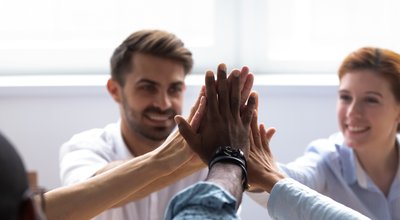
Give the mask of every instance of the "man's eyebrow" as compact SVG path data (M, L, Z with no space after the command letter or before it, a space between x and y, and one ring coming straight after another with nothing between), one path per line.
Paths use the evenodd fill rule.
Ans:
M140 80L136 83L145 83L158 85L160 83L158 83L155 81L154 81L147 79L142 79Z
M171 86L179 86L184 85L184 81L178 81L171 83Z
M156 85L159 85L159 83L155 81L147 79L142 79L137 82L138 84L140 83L144 83ZM177 86L184 85L184 81L175 81L177 82L173 82L169 85L173 86Z

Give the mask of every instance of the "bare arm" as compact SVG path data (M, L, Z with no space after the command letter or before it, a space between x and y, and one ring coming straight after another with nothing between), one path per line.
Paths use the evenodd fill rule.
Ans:
M159 189L184 176L192 173L204 166L200 159L187 147L186 143L179 133L175 132L167 138L166 142L154 151L148 153L119 164L115 163L113 167L100 173L84 182L74 185L53 190L46 193L45 198L47 209L46 214L49 219L88 219L97 215L107 209L144 196ZM190 118L192 126L198 127L200 119L204 110L205 99L201 94L192 110ZM179 171L179 175L170 175Z
M68 186L49 191L45 194L46 210L47 219L88 219L107 209L130 194L128 192L134 193L142 186L149 183L153 180L148 173L156 169L147 169L147 165L150 165L155 168L160 165L158 161L152 161L150 153L131 160L115 168L118 172L111 171L102 173L76 185ZM130 189L135 185L137 189ZM137 178L137 176L141 176L142 178Z
M156 169L159 171L157 175L154 175L154 180L147 184L142 188L131 194L120 202L116 203L113 207L117 207L125 204L134 200L140 199L173 183L180 179L188 176L206 167L206 165L199 159L197 155L193 153L184 140L177 131L172 135L176 136L173 142L168 142L167 146L159 150L164 151L164 155L169 155L169 160L165 162L162 168L154 167L150 164L148 169ZM155 158L162 157L162 156L156 154ZM160 158L161 161L164 158ZM169 173L168 170L172 170ZM168 165L168 168L165 166Z
M133 159L99 175L93 177L84 182L74 185L60 188L50 191L45 194L46 208L46 214L49 219L88 219L111 207L115 204L134 194L159 177L160 170L165 170L170 168L165 166L168 164L172 167L175 166L170 159L176 159L176 163L183 163L183 159L186 153L184 149L178 149L177 155L180 153L181 157L172 158L169 154L158 153L152 152Z

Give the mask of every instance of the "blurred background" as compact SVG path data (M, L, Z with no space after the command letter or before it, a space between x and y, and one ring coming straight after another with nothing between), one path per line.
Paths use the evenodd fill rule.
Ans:
M277 132L270 144L277 160L281 162L288 162L301 155L309 142L318 138L324 138L337 130L335 107L338 81L335 73L343 58L352 51L364 46L377 46L400 52L400 24L400 1L390 0L212 0L195 1L191 0L111 0L35 0L0 0L0 130L14 143L23 157L27 168L37 172L39 185L49 189L60 186L58 170L58 148L74 134L87 129L103 126L119 119L118 108L106 91L105 84L109 76L109 59L115 47L133 32L142 29L162 29L175 33L193 51L195 62L193 72L187 78L188 89L185 96L184 115L188 113L202 83L204 71L211 69L215 70L218 63L225 62L230 70L247 64L255 75L255 89L260 95L259 120L267 125L277 127ZM267 211L245 197L241 211L242 219L267 219Z

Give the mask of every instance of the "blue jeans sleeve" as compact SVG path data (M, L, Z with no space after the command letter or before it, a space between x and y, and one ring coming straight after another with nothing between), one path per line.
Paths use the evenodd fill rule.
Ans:
M178 220L189 219L193 220L213 219L234 220L238 219L236 212L236 199L217 185L207 182L200 182L187 188L176 195L170 202L165 215L165 220Z

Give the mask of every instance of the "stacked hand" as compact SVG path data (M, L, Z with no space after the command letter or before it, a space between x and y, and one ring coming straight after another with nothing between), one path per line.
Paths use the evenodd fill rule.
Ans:
M251 144L248 162L248 168L249 182L251 186L250 190L255 189L261 189L264 191L270 192L274 184L284 177L284 176L279 170L276 164L271 151L269 147L269 143L276 130L274 128L270 128L266 129L263 123L258 126L257 122L258 118L258 112L256 111L254 112L251 124L251 129L250 142ZM256 102L258 106L258 97L256 94Z
M229 146L235 149L239 149L243 151L247 160L249 180L253 189L260 189L269 192L275 183L285 177L280 172L275 162L269 147L269 142L275 132L275 128L268 128L267 130L263 124L258 125L257 119L258 97L257 93L251 91L253 81L253 77L246 66L240 70L233 70L229 76L227 77L225 64L218 65L217 76L217 82L212 71L206 72L205 83L207 85L203 89L197 103L192 109L190 118L191 120L190 124L179 115L175 119L179 127L179 132L186 141L192 150L207 164L219 146ZM200 97L203 95L207 97Z
M252 77L248 77L248 68L243 68L241 71L237 70L233 70L228 79L227 77L225 64L221 64L218 68L217 75L217 81L215 81L214 74L211 70L207 72L205 81L206 87L206 106L204 112L198 115L202 115L199 129L197 130L180 116L176 116L176 120L181 134L188 143L192 150L197 153L204 162L208 163L211 157L219 146L230 146L235 149L241 149L247 157L249 149L249 142L250 124L256 103L255 94L251 94L248 100L247 104L241 104L246 101L252 85Z

